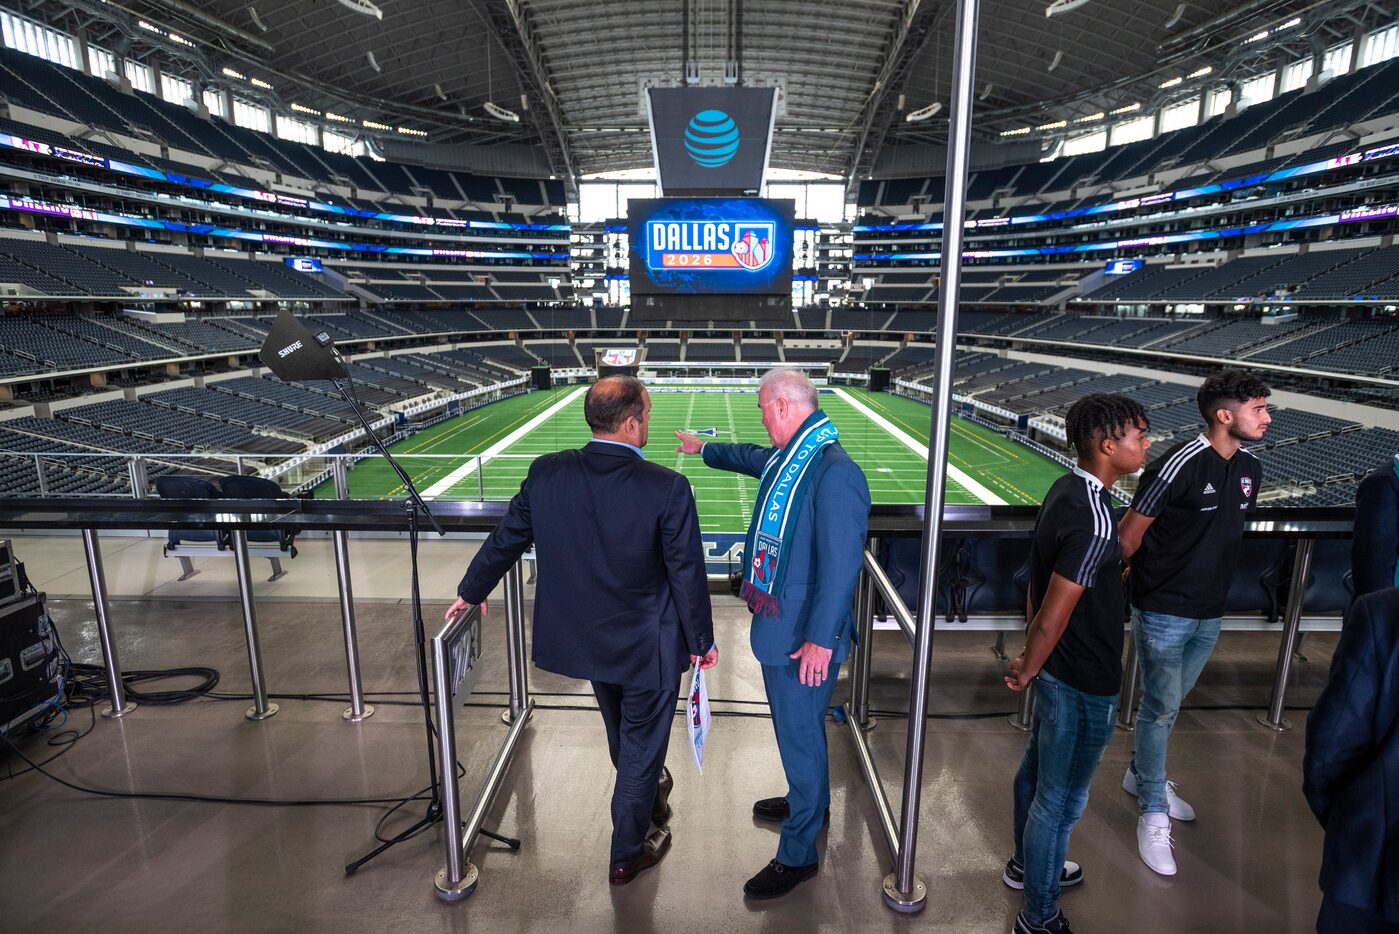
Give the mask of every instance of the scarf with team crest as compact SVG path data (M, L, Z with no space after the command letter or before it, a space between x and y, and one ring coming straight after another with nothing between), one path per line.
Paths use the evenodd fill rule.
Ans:
M765 616L777 616L780 610L777 598L787 565L784 559L783 541L790 542L791 524L809 490L812 470L826 447L838 440L838 431L822 410L818 409L804 421L786 447L778 450L770 457L762 472L755 509L745 540L746 567L739 595L754 613Z

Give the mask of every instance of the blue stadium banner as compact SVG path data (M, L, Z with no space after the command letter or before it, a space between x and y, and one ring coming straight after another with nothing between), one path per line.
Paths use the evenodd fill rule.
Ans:
M647 88L647 105L654 154L662 193L668 196L691 195L756 195L761 190L768 162L777 99L775 88L715 87Z

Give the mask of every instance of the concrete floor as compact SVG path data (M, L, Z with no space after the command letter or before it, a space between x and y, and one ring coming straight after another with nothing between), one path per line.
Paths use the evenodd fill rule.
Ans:
M676 778L673 850L661 865L620 890L606 885L611 771L598 715L586 685L530 669L539 709L487 825L525 841L518 853L484 841L471 854L482 875L476 894L452 906L435 899L431 879L445 861L437 829L396 848L348 879L343 864L369 849L384 806L273 807L100 797L71 790L32 772L4 781L23 762L9 753L0 766L0 930L125 932L486 931L875 930L1008 931L1021 899L999 881L1010 847L1010 788L1025 739L998 715L1014 709L985 632L939 633L934 645L933 700L925 764L918 870L931 892L926 912L907 918L882 907L879 884L890 866L844 726L830 724L833 804L820 875L781 901L746 904L740 885L775 854L776 830L751 820L751 801L786 790L739 604L715 597L721 659L710 684L717 721L702 777L684 757L684 724L677 718L670 764ZM1179 874L1172 880L1152 874L1135 855L1135 801L1119 789L1131 738L1124 732L1109 747L1069 855L1085 865L1086 883L1064 895L1064 910L1080 932L1310 931L1317 907L1321 834L1300 793L1305 713L1291 713L1296 731L1275 735L1253 719L1267 701L1276 654L1276 634L1226 634L1190 704L1241 705L1242 709L1184 711L1173 739L1171 776L1200 813L1197 823L1175 825ZM356 591L365 683L379 712L359 725L340 719L345 702L277 698L282 711L263 723L244 720L245 698L142 707L121 721L102 721L47 771L90 788L258 798L397 798L425 785L424 733L416 708L402 704L415 682L404 543L356 540ZM108 537L103 544L122 661L127 670L202 665L220 670L218 691L244 695L250 688L230 561L207 560L189 582L173 583L179 568L147 540ZM269 690L274 694L344 694L344 668L328 543L308 541L282 581L259 585L258 613ZM75 660L97 661L98 643L77 539L16 538L15 551L50 598L59 630ZM463 794L471 801L506 730L498 718L506 687L501 613L491 615L478 691L457 715ZM906 711L909 649L898 633L878 633L873 684L875 709ZM474 545L435 541L423 549L431 630ZM903 721L890 716L870 734L876 760L897 802L904 745ZM1309 705L1323 683L1335 636L1310 638L1289 701ZM20 741L30 758L53 754L40 734ZM386 833L407 825L422 809L415 803L388 820ZM78 710L71 725L86 729L90 713Z

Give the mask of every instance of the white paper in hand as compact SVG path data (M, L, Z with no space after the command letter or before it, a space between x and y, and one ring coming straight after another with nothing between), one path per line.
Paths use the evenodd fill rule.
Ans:
M696 664L693 670L692 682L690 687L687 717L689 736L697 768L701 774L706 740L712 724L712 719L704 673Z

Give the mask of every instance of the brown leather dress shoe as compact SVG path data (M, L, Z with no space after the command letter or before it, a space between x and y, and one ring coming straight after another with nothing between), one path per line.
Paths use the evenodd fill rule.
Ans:
M626 885L641 872L658 864L668 851L672 841L672 836L669 830L661 829L651 833L643 843L642 852L629 863L623 866L609 869L609 884L614 885Z
M652 824L658 827L663 827L669 823L673 813L672 809L668 803L668 799L674 787L674 779L667 767L663 766L663 770L658 786L658 794L656 803L653 807Z

